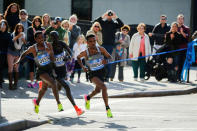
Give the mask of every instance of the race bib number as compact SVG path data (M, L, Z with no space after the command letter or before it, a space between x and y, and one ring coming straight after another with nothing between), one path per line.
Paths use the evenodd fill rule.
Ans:
M64 60L65 53L63 51L61 54L55 55L55 63L56 67L59 67L65 65L65 61Z

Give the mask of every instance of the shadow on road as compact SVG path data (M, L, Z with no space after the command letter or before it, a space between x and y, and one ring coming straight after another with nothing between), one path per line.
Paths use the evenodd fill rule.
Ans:
M54 125L59 125L63 126L70 127L74 125L83 125L92 124L96 122L95 120L85 121L79 118L86 118L84 117L78 117L74 118L70 117L65 117L57 118L50 116L46 116L53 121L50 123Z

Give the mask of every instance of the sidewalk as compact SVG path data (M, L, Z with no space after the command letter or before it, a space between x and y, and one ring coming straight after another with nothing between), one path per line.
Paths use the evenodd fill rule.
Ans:
M137 81L133 81L132 74L133 76L132 67L125 67L124 72L124 82L118 82L117 77L118 70L116 76L113 81L105 84L108 88L108 93L109 97L113 98L136 97L147 97L156 96L177 95L188 94L197 92L196 83L197 85L196 77L197 67L192 67L190 71L190 83L170 83L165 79L158 82L153 76L147 81L143 82ZM2 113L3 119L0 119L0 129L1 130L6 128L1 128L2 127L10 127L10 129L16 129L17 122L20 127L24 127L19 129L24 129L26 127L30 127L48 122L49 118L47 118L42 114L41 116L34 118L32 108L32 103L30 103L31 99L37 97L38 88L27 88L27 80L19 80L19 87L17 90L13 91L8 90L8 80L3 84L4 88L1 90L1 94L2 100L1 98ZM94 89L94 85L92 83L86 82L85 78L85 74L83 72L81 79L81 83L77 83L77 73L75 76L74 83L69 82L73 96L76 100L76 102L83 97L84 94L88 94L90 92ZM50 103L50 100L54 100L53 94L49 88L43 99L45 101ZM60 100L65 99L65 91L62 90L60 93ZM101 97L101 92L100 94L95 97ZM23 113L27 111L29 113ZM48 110L47 108L46 106L46 110Z

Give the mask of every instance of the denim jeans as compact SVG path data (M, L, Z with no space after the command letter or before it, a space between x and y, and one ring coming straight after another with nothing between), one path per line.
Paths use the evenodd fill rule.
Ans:
M110 78L112 78L113 79L115 75L116 69L116 65L118 65L118 71L119 69L118 76L118 80L124 80L123 71L123 66L120 66L120 63L115 63L113 64L112 65L111 74Z
M108 79L110 77L111 71L111 64L108 64L105 66L106 74L105 78ZM102 45L107 51L110 55L112 55L113 47L113 45Z

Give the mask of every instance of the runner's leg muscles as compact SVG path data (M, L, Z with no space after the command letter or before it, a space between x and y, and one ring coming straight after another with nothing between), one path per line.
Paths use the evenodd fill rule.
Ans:
M57 103L60 104L59 95L56 87L56 83L54 79L53 79L46 73L40 75L40 79L44 81L46 83L47 83L48 86L52 88L53 93Z
M102 96L106 107L107 105L108 107L108 98L107 89L103 81L101 81L98 77L94 77L91 79L94 84L96 84L96 87L94 91L89 95L90 97L90 98L99 93L101 89L102 91Z
M60 79L57 79L58 83L62 86L63 86L66 91L66 94L68 98L74 107L76 105L71 93L69 85L68 85L64 79L64 78Z
M42 82L42 88L40 88L38 93L38 97L36 101L36 102L39 106L39 104L42 98L47 90L47 86L49 86L44 82Z

